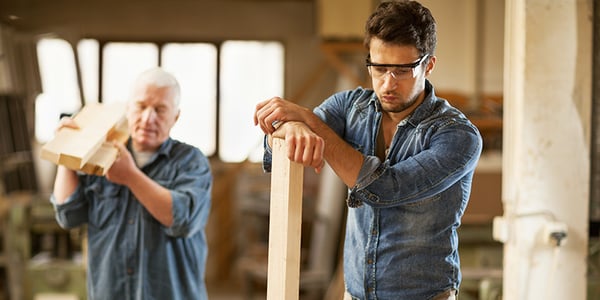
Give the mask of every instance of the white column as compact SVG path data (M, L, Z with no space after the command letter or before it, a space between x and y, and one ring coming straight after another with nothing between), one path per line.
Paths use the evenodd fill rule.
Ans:
M518 299L586 299L586 260L588 245L590 158L592 25L592 0L506 0L504 102L503 199L505 215L494 222L494 236L504 242L504 261L503 292L505 300ZM549 231L559 232L565 230L567 237L560 246L552 243Z

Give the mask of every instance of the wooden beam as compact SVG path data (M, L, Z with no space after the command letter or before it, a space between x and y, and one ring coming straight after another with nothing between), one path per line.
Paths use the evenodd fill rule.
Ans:
M287 148L284 139L273 138L273 160L271 178L270 218L269 233L268 269L267 294L267 300L297 300L299 296L300 252L302 207L303 165L292 162L287 158Z
M357 54L364 54L365 58L368 53L362 42L323 42L321 45L321 49L329 64L344 77L351 81L354 85L361 86L367 86L370 82L362 82L357 72L353 69L351 64L349 64L342 59L342 55L346 53ZM362 64L360 67L363 68Z
M117 156L118 150L112 145L112 141L125 142L129 136L125 114L125 103L106 104L93 103L86 105L74 118L80 129L63 128L57 132L54 138L43 146L40 154L41 158L74 170L77 170L96 175L105 175Z

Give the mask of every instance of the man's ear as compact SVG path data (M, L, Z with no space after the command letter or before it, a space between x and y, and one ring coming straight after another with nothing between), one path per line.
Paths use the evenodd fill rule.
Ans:
M427 63L425 75L426 77L430 75L432 72L434 70L437 57L436 56L432 56L428 59L428 63Z

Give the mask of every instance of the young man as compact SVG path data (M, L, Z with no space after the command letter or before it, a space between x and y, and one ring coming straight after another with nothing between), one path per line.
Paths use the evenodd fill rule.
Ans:
M169 133L179 116L179 85L173 76L158 67L142 73L135 83L132 98L128 104L127 119L131 136L126 146L115 144L119 149L119 156L104 177L87 175L59 166L51 200L55 206L57 222L65 229L87 224L88 240L88 300L105 299L208 299L204 279L207 250L206 238L204 231L210 209L212 177L208 160L199 149L170 138ZM59 127L78 127L71 118L62 119Z
M344 274L347 299L455 299L461 281L457 230L468 202L473 174L482 149L482 142L479 132L464 115L443 99L436 97L431 83L427 78L435 67L436 23L429 10L416 1L391 1L381 3L367 21L365 45L369 52L366 65L372 78L373 90L360 88L334 94L312 111L277 97L257 104L255 121L267 135L265 158L265 170L270 171L271 155L270 142L273 137L284 138L289 148L289 159L320 170L326 161L349 188L347 203L350 208L348 212L344 253Z

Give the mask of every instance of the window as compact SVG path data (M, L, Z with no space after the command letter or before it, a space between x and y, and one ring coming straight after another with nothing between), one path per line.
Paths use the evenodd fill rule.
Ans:
M262 145L263 135L259 128L253 125L253 115L256 104L271 97L283 95L283 49L280 43L272 42L232 41L223 43L221 51L221 81L220 86L221 92L220 129L219 133L220 141L220 156L224 161L235 162L243 161L248 158L253 161L260 161L262 154Z
M117 101L122 101L126 102L129 98L132 86L135 79L139 74L145 70L158 65L158 48L155 44L149 43L107 43L104 47L103 51L102 80L102 102L107 103L111 103Z
M69 43L62 39L50 38L46 38L39 41L37 45L38 62L39 66L42 86L42 93L36 98L35 105L35 135L37 140L42 143L49 141L54 136L54 130L58 124L61 113L73 113L77 111L81 108L81 102L77 80L77 76L73 50Z
M79 42L77 47L78 51L78 58L80 62L82 81L82 85L85 103L95 102L93 103L99 102L99 87L98 83L99 73L99 45L98 41L91 39L84 39Z
M217 87L216 83L217 77L217 47L211 44L195 44L168 44L163 47L162 56L162 64L165 69L173 73L178 79L181 88L180 115L179 119L172 130L171 135L175 138L198 147L207 155L213 155L216 151L216 135Z

